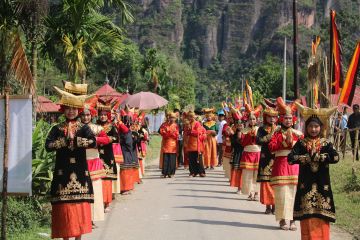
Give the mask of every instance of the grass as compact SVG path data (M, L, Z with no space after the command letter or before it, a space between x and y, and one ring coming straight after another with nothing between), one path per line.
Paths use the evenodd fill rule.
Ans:
M49 227L36 227L22 233L10 234L9 233L8 239L11 240L44 240L51 239L50 234L51 231Z
M352 173L352 169L353 163L351 155L347 155L344 159L340 160L340 162L335 165L331 165L330 170L331 180L335 203L337 220L335 225L353 234L355 239L360 239L360 191L345 192L345 186L349 184ZM359 179L360 177L360 162L355 162L355 166L357 169L356 174Z
M151 135L151 138L147 149L147 153L146 157L147 165L157 165L159 160L161 147L161 136L156 134L157 135Z

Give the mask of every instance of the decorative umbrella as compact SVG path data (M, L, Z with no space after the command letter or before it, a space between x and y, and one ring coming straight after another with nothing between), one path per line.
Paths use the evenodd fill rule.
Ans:
M122 105L127 105L132 108L133 107L138 108L141 110L150 110L159 108L165 106L168 102L167 100L160 96L151 92L140 92L133 95L131 95L125 99Z

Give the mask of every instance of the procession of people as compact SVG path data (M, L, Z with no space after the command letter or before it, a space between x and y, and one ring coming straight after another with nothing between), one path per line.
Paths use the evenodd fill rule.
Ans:
M182 112L182 119L184 139L182 151L184 158L189 158L189 177L206 177L206 171L212 171L217 162L223 166L224 176L228 181L230 186L236 188L234 193L246 195L248 201L258 201L265 206L264 214L274 214L280 230L297 231L296 219L300 221L301 231L301 239L330 239L329 222L335 222L335 207L331 188L329 172L329 164L338 163L339 156L332 144L326 137L330 127L329 122L336 108L306 108L297 100L288 104L280 97L273 102L265 98L260 106L254 107L247 103L242 106L235 107L230 104L223 104L223 108L218 111L218 120L214 115L215 109L202 109L202 115L197 115L194 111ZM163 139L162 152L162 173L165 178L170 165L172 178L175 174L176 169L175 154L179 150L171 149L174 155L171 159L167 152L170 140L175 147L178 134L182 134L176 122L176 115L170 111L160 129L160 133ZM301 121L306 122L303 131L294 129ZM301 113L301 119L297 118L297 112ZM221 136L221 141L217 141L217 136ZM213 160L215 154L217 159Z
M280 96L273 102L265 98L257 107L253 105L252 100L235 106L230 103L223 103L221 109L209 108L184 111L168 111L165 119L158 132L162 138L160 156L161 178L176 178L176 170L181 167L188 169L190 178L200 177L206 179L206 173L222 166L224 177L231 187L235 188L234 193L246 195L248 201L259 201L264 207L266 215L273 214L280 230L297 231L296 220L300 221L302 239L329 239L329 222L335 222L335 209L329 173L329 164L338 163L339 156L332 144L326 137L330 126L328 121L337 108L319 108L314 109L305 107L297 100L287 104ZM52 127L46 141L46 150L56 152L54 176L51 187L52 219L52 237L67 239L74 237L78 240L83 234L90 233L98 221L104 221L118 193L126 195L134 191L136 184L141 184L145 172L146 144L149 138L143 112L128 106L120 107L118 103L111 98L88 95L86 84L64 83L64 90L54 87L60 96L60 106L66 120ZM294 129L301 120L305 123L303 131ZM296 112L301 113L301 119L297 118Z

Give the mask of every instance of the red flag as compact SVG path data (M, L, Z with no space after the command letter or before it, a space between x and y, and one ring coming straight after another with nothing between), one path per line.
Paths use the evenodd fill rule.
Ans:
M332 93L334 94L338 94L343 85L343 80L341 52L340 36L335 19L336 13L333 9L330 12L330 47L331 51L330 58L330 63L332 86Z
M356 47L349 67L344 84L343 88L342 88L339 100L340 103L343 103L348 105L351 106L353 99L356 87L356 83L357 75L359 67L360 51L360 42L358 42Z

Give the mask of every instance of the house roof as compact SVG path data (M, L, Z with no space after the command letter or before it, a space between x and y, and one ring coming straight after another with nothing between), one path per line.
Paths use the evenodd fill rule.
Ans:
M37 103L37 108L36 112L39 113L55 112L59 112L59 105L56 104L47 98L43 96L39 96L37 97L38 105Z
M120 97L124 94L122 94L118 92L114 89L108 84L107 83L101 87L96 91L95 92L94 94L98 95L100 97L108 96L115 97Z
M348 107L347 113L348 112L352 112L352 107L355 104L359 104L360 106L360 86L356 86L355 91L354 97L352 102L352 106L347 105L345 104L338 104L339 94L331 94L331 99L330 99L333 106L338 106L338 110L341 112L342 112L344 107Z

